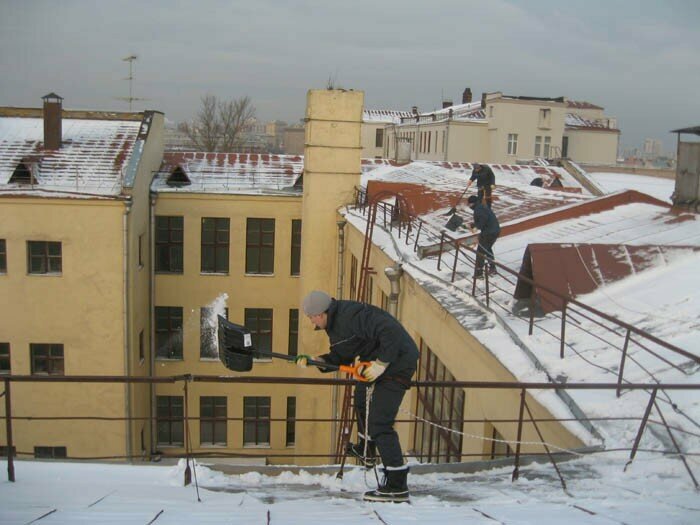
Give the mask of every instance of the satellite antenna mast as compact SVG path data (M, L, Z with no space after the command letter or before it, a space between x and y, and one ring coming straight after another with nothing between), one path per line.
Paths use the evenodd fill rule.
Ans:
M149 100L145 98L134 97L132 89L133 89L133 62L138 59L138 55L133 54L121 59L129 62L129 76L124 79L129 81L129 97L116 97L116 99L126 101L129 103L129 111L132 112L132 105L133 101Z

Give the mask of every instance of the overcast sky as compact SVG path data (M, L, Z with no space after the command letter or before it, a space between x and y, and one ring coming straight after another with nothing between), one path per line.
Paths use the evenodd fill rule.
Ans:
M40 106L41 96L53 91L65 98L64 106L73 109L128 109L128 103L114 98L128 96L128 64L121 59L135 53L133 96L148 99L134 102L134 109L157 109L175 122L192 118L206 93L229 99L249 94L262 120L280 119L292 123L303 117L307 89L325 88L330 80L337 87L364 91L366 108L431 110L440 107L442 98L460 102L463 89L470 86L476 99L485 91L501 91L506 94L551 97L561 96L596 103L619 120L623 145L640 145L646 137L662 139L666 148L675 148L675 136L668 130L700 124L700 0L509 0L356 0L339 2L334 0L164 1L0 0L0 106Z

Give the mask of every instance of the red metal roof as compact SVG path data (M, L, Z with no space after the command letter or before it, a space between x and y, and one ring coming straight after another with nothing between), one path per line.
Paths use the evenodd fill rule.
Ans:
M668 263L671 256L693 252L700 252L700 246L621 245L615 244L581 244L537 243L528 245L524 253L522 265L519 273L554 291L573 298L593 291L599 287L619 280L658 265L659 260ZM538 305L544 314L563 309L563 300L537 287ZM531 284L519 278L514 295L518 299L525 299L531 297L532 289Z

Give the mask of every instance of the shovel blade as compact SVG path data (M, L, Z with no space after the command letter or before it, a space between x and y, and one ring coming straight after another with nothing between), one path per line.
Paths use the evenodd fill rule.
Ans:
M458 227L462 225L464 221L463 218L456 214L455 213L448 221L445 225L445 228L450 230L452 231L456 231Z

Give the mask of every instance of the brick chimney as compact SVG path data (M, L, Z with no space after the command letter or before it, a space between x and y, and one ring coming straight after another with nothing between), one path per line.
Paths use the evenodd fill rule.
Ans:
M473 102L472 101L472 93L471 89L468 87L463 91L462 102L464 104Z
M442 102L442 108L444 109L449 107L453 105L453 103L451 100L447 100Z
M63 98L52 92L42 98L44 102L43 109L44 131L44 150L55 150L60 149L62 138L62 102Z

